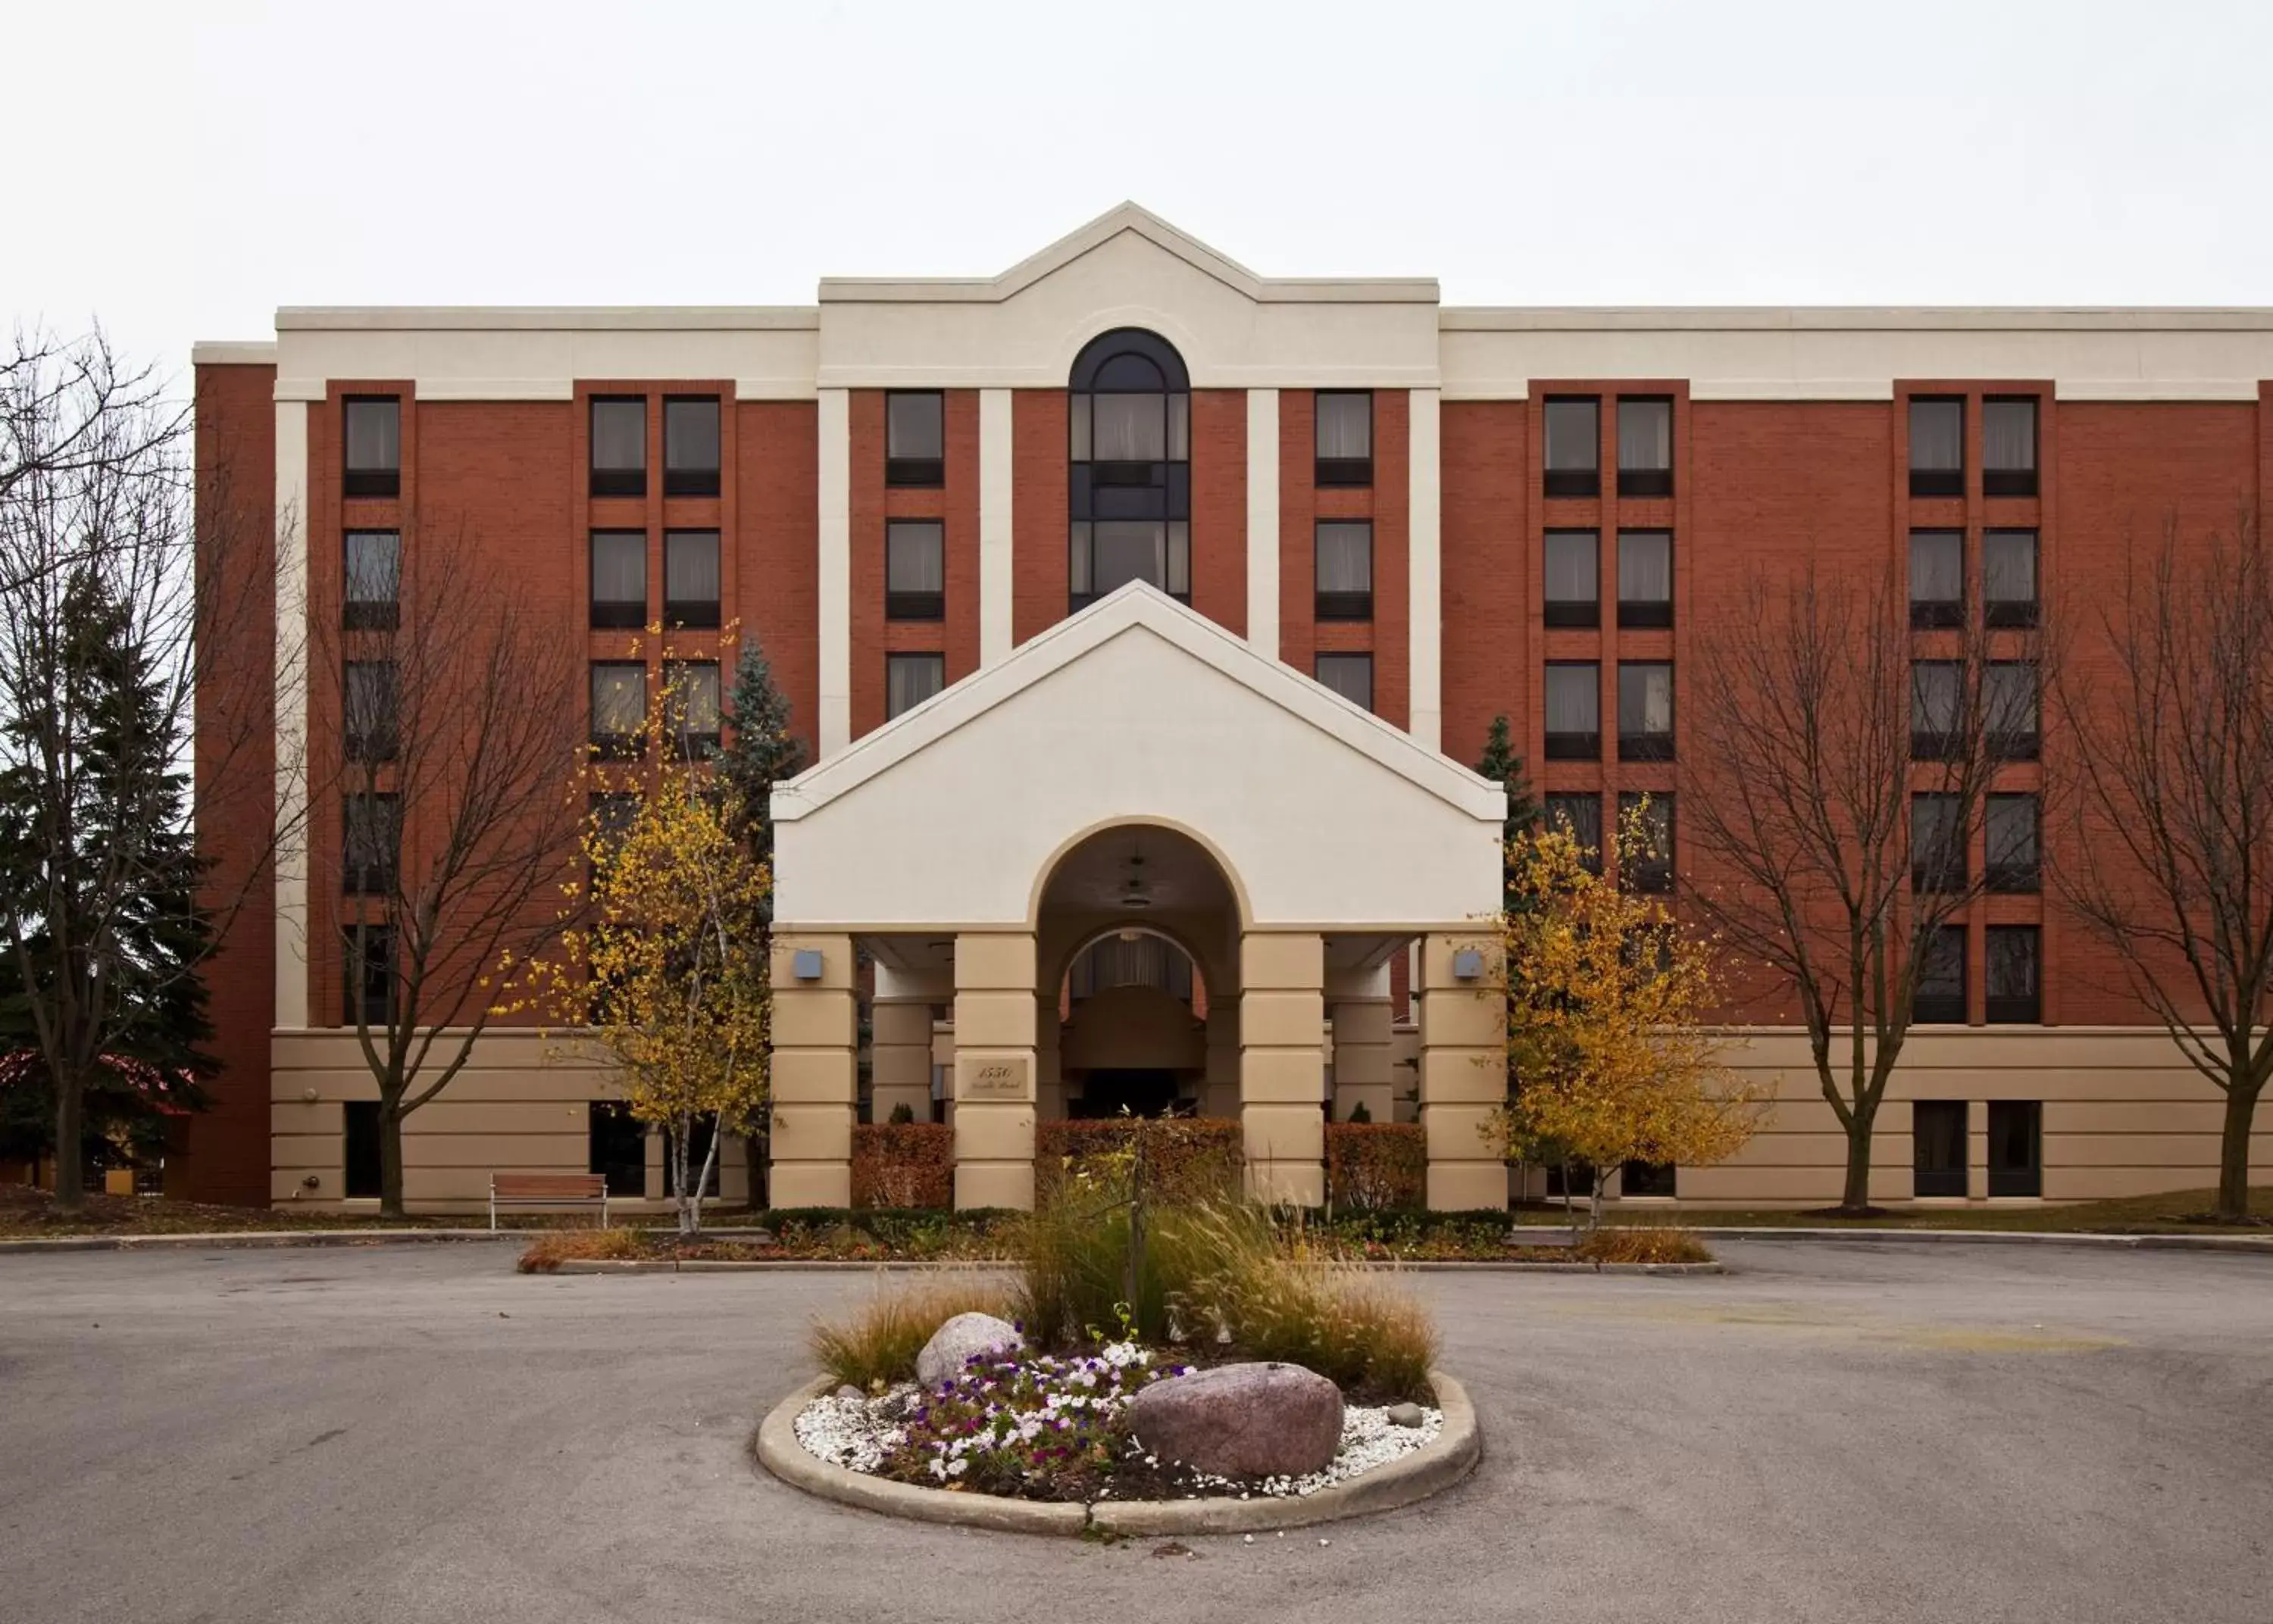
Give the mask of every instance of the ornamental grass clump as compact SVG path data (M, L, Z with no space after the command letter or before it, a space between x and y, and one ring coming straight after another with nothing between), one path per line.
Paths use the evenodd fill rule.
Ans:
M917 1357L943 1323L958 1313L973 1311L1006 1318L1011 1312L1010 1291L1001 1280L972 1273L943 1275L913 1283L881 1290L865 1305L839 1321L816 1322L809 1336L809 1346L817 1362L832 1379L868 1391L913 1379Z

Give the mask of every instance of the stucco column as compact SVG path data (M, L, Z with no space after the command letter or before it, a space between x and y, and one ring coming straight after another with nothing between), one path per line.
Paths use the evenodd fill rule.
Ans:
M850 935L804 933L778 928L772 943L771 980L773 989L769 1203L776 1208L850 1207L851 1129L856 1109L858 1031L853 945ZM817 967L809 958L804 967L817 974L799 975L799 954L818 954Z
M1504 1209L1510 1179L1504 1160L1481 1130L1506 1096L1506 1000L1501 945L1492 932L1428 935L1422 952L1420 1098L1428 1154L1427 1199L1431 1209Z
M1066 1089L1063 1076L1059 995L1056 988L1036 992L1036 1113L1039 1120L1063 1119L1067 1113Z
M1392 1058L1392 1015L1388 969L1385 963L1370 970L1329 975L1327 992L1333 1047L1334 1096L1332 1115L1334 1120L1347 1120L1355 1106L1362 1102L1370 1122L1384 1124L1393 1121Z
M896 1106L905 1104L919 1124L933 1120L931 1078L934 1006L949 1001L952 990L942 977L937 985L879 964L876 970L876 990L871 1004L872 1119L876 1123L888 1123Z
M1225 1119L1234 1119L1240 1114L1242 1058L1237 995L1227 992L1218 995L1212 989L1205 1033L1205 1067L1200 1109L1204 1116Z
M1031 932L960 932L955 946L955 1199L957 1209L980 1207L1031 1209L1034 1195L1038 999L1036 945Z
M1313 1207L1324 1205L1324 941L1317 932L1249 932L1242 939L1241 1106L1249 1192L1257 1200Z

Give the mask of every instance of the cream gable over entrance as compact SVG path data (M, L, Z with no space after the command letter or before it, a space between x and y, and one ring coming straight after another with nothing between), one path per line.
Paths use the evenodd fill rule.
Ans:
M1369 1066L1387 1104L1387 955L1422 938L1421 1109L1430 1147L1430 1201L1440 1205L1499 1205L1505 1178L1475 1130L1504 1091L1502 1011L1490 969L1491 915L1499 902L1504 791L1144 584L1129 584L776 790L775 1205L846 1205L857 1067L855 942L865 940L898 977L937 978L911 997L924 1007L953 996L956 1199L963 1206L1030 1205L1038 1104L1058 1107L1059 984L1074 947L1122 924L1170 930L1206 969L1210 1108L1241 1119L1250 1179L1258 1194L1311 1205L1322 1201L1329 999L1338 1083ZM1159 911L1116 911L1122 868L1169 879Z

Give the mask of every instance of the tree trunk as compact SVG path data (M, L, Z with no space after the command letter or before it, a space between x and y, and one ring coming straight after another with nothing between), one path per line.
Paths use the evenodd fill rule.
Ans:
M1870 1176L1875 1108L1857 1107L1847 1126L1847 1149L1841 1211L1862 1214L1870 1209Z
M2221 1134L2220 1172L2216 1216L2224 1222L2245 1222L2249 1215L2249 1183L2250 1141L2259 1089L2238 1079L2228 1085Z
M56 1079L56 1122L55 1163L55 1209L62 1214L75 1216L84 1211L85 1204L83 1127L84 1089L80 1078L74 1073Z
M380 1216L397 1221L404 1219L401 1126L399 1097L391 1099L382 1096L379 1113Z

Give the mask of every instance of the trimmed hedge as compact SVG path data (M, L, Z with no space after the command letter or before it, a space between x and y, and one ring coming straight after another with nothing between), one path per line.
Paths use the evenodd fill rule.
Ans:
M896 1123L854 1126L851 1159L851 1201L856 1209L905 1209L949 1207L952 1202L953 1131L949 1126L935 1124Z
M1372 1210L1419 1207L1426 1199L1427 1150L1424 1132L1419 1125L1334 1122L1325 1125L1326 1187L1329 1203L1335 1209Z
M1046 1203L1070 1173L1081 1171L1084 1165L1125 1151L1139 1131L1145 1135L1147 1166L1152 1190L1160 1199L1177 1200L1238 1194L1243 1164L1242 1126L1235 1119L1169 1118L1144 1119L1114 1119L1044 1121L1037 1126L1036 1189L1038 1203Z

